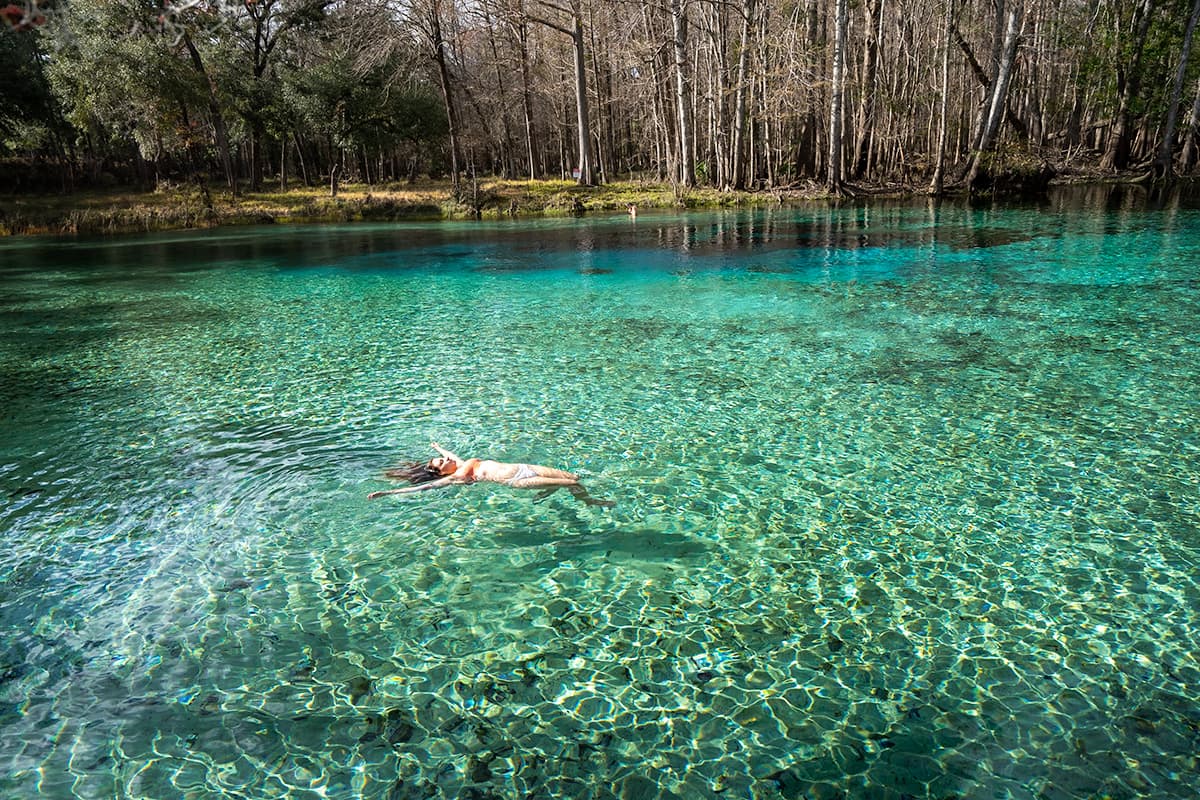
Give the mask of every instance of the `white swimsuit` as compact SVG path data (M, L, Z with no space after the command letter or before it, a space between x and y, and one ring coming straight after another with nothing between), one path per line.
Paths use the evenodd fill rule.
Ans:
M537 477L538 473L528 464L519 464L516 474L506 482L510 486L528 478Z

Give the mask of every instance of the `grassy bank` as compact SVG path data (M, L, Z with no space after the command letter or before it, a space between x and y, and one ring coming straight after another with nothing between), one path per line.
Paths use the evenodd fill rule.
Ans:
M151 192L123 190L82 192L68 195L0 196L0 235L43 234L104 234L248 224L491 218L515 216L561 216L592 212L625 211L632 203L640 209L736 206L781 202L783 193L720 192L714 189L697 189L681 192L668 185L622 182L583 188L570 181L492 181L466 182L456 197L448 182L423 181L413 184L365 185L352 183L341 188L336 198L330 197L328 187L296 187L284 191L244 192L235 197L226 189L188 185L168 187ZM788 197L815 196L789 192Z

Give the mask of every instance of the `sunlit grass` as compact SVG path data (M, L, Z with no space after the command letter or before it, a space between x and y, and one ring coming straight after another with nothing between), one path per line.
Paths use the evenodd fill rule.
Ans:
M476 180L464 179L456 193L448 180L422 180L411 183L343 184L334 198L328 185L273 187L266 185L259 191L234 194L223 185L169 184L152 191L94 190L68 194L11 196L1 199L5 213L0 216L0 235L51 233L114 233L279 222L349 222L366 220L495 218L505 216L555 216L643 208L694 208L778 202L779 195L699 188L686 190L667 184L633 181L620 181L587 188L566 180L504 180L491 178Z

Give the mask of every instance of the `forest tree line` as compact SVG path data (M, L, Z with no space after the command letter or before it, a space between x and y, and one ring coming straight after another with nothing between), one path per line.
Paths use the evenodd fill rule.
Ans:
M576 178L582 184L631 179L756 190L821 182L833 190L857 183L921 186L981 185L1004 169L1141 170L1160 179L1197 169L1200 68L1188 63L1200 0L15 0L0 9L0 191L51 190L110 184L152 186L163 180L224 184L234 191L353 180L377 183L432 177Z

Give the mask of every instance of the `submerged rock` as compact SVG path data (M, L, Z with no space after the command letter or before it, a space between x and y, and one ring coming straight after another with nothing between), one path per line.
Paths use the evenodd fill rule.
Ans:
M476 783L486 782L492 779L492 773L488 764L490 754L485 754L484 757L469 756L467 761L466 768L466 774L469 780Z
M348 681L346 688L352 704L358 704L363 697L371 693L372 689L372 683L371 679L365 676L355 676Z

